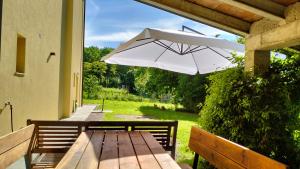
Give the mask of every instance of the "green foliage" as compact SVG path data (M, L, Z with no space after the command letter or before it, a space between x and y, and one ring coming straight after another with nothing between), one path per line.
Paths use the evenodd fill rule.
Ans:
M198 75L194 76L184 75L180 75L179 78L178 85L176 89L176 99L184 106L187 111L192 112L199 112L202 107L203 102L204 103L206 95L207 81L206 75Z
M299 114L300 110L299 101L300 79L298 55L287 57L293 59L280 60L282 59L273 59L270 71L264 77L256 76L250 76L243 72L243 67L241 66L213 74L209 77L210 85L204 106L200 113L200 125L205 129L211 132L224 137L272 158L287 164L292 168L298 169L300 165L300 155L299 138L296 133L299 128Z
M112 51L114 49L110 48L106 48L100 49L98 47L92 46L84 49L83 61L85 62L89 62L100 61L102 57L106 55Z
M98 84L99 85L103 83L105 79L106 69L107 71L107 65L104 63L99 61L95 61L91 63L89 62L84 62L83 67L83 73L84 77L88 76L92 76L91 75L97 78Z
M175 105L180 104L184 106L184 111L190 111L188 112L198 113L201 108L206 96L206 87L207 81L205 75L199 75L191 76L163 70L151 68L136 68L135 71L135 83L136 89L140 95L147 97L156 98L162 101L166 101L173 102Z
M108 88L101 88L101 89L98 93L98 99L112 100L129 101L135 101L139 102L144 101L149 101L151 100L138 96L134 95L129 93L128 90L124 89Z
M134 83L134 76L133 69L132 67L116 65L110 65L100 61L102 57L103 57L109 53L114 49L110 48L104 48L100 49L97 47L93 47L93 46L84 49L84 59L83 70L84 78L92 76L97 78L98 85L111 88L111 87L118 88L126 88L132 93L136 93ZM84 80L83 86L88 85L90 85L85 83L90 81L88 80L90 79L84 79L83 82Z
M83 98L88 99L95 99L97 98L97 94L98 92L101 88L100 84L99 86L98 78L96 76L92 75L88 75L83 78L83 84L84 82L83 89Z
M166 100L170 100L175 94L175 88L177 87L178 83L178 73L171 72L158 69L150 68L137 68L135 72L136 79L135 82L136 88L140 95L147 96L145 97L157 98L161 100L165 100L165 97L170 97Z

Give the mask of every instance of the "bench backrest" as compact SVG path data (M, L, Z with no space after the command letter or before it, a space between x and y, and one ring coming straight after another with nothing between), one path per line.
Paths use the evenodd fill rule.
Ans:
M223 169L221 168L240 169L284 169L288 167L283 164L255 152L247 148L230 141L218 136L212 134L202 129L196 127L192 127L191 132L189 143L189 148L193 151L201 156L205 159L211 164L218 168Z
M11 133L7 135L0 137L0 168L6 168L20 158L24 156L28 153L29 148L34 129L34 125L30 125L17 131Z
M35 129L35 133L32 153L45 153L49 152L58 153L64 153L70 148L77 138L82 131L91 130L106 130L139 131L146 131L150 132L165 149L165 150L170 151L173 158L175 157L176 139L177 133L178 121L48 121L32 120L28 120L27 123L36 125Z
M27 120L27 125L34 124L35 126L34 135L32 141L32 148L31 153L66 153L76 140L85 126L85 123L81 122L76 123L72 121L39 121Z

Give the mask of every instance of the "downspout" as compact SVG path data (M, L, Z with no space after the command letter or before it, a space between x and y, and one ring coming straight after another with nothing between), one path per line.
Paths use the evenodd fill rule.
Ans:
M2 39L1 41L2 37L2 23L3 9L3 0L0 0L0 60L1 58L1 46L2 42L1 44Z
M11 131L13 132L14 131L13 120L13 106L9 101L5 103L3 108L0 109L0 115L4 110L8 105L10 108L10 117Z
M83 0L83 32L82 37L83 35L82 50L82 56L81 61L82 59L81 66L81 107L83 104L83 59L85 44L85 29L86 13L86 0Z

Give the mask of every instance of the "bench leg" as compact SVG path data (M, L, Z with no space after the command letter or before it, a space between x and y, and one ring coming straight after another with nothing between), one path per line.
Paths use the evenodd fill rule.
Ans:
M26 169L31 169L31 156L30 158L31 153L30 155L28 154L24 156L25 161Z
M195 153L193 164L193 168L192 166L193 169L197 169L199 157L199 154Z

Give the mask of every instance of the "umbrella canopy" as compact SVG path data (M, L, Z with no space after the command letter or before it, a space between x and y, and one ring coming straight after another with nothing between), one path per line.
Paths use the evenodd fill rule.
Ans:
M231 61L232 56L231 51L244 52L244 46L239 44L222 39L188 32L178 31L163 30L146 28L146 29L134 38L123 44L102 59L107 63L112 64L116 64L132 66L153 67L176 72L194 75L198 72L202 74L208 73L221 70L235 66Z

